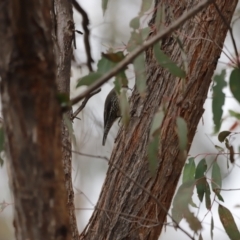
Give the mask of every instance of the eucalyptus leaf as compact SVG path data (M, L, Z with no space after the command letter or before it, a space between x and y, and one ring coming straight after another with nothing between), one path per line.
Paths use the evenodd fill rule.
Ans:
M206 185L206 180L205 173L207 169L206 159L202 159L198 164L195 173L195 179L197 180L197 184L196 185L198 197L201 202L202 202L204 196L206 189L205 191Z
M183 180L182 178L183 183L191 180L194 180L195 172L196 168L195 161L196 160L192 157L188 159L188 163L185 164L183 171Z
M214 131L215 133L218 132L220 130L222 119L223 110L223 106L225 102L225 94L223 91L223 90L227 85L226 81L225 80L226 70L222 70L221 74L219 75L215 75L213 79L214 83L213 89L213 93L212 98L213 96L212 105L213 120L215 127Z
M219 133L218 135L218 139L221 143L222 142L232 133L229 131L223 131Z
M230 75L230 78L229 83L230 89L232 93L236 100L240 103L240 69L236 68L234 69L233 69Z
M234 219L231 212L225 207L222 205L220 203L218 209L219 217L225 230L227 234L231 240L239 240L240 238L240 233L238 229Z
M102 76L102 74L97 72L92 72L86 76L83 77L79 79L76 87L78 88L78 87L82 86L86 85L84 86L89 86L94 83L94 82Z
M186 77L186 72L179 67L178 67L176 63L175 63L165 54L163 52L160 48L159 44L155 44L153 48L153 50L155 57L158 62L162 67L167 69L170 73L177 77L184 78Z
M186 150L188 142L188 136L187 138L188 132L187 125L184 119L180 117L177 117L176 124L177 122L177 131L179 142L179 147L181 151Z

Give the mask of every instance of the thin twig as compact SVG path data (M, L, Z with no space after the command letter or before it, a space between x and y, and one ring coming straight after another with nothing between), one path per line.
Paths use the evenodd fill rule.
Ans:
M76 0L72 0L72 3L74 7L82 16L82 26L84 30L84 41L87 57L87 65L90 72L93 72L92 64L94 61L91 55L91 50L90 43L89 38L90 40L90 32L88 28L89 23L89 19L87 13L85 11Z
M221 191L239 191L240 189L240 188L232 189L227 189L217 188L214 190Z
M73 153L83 156L90 157L92 157L100 159L107 161L109 165L115 168L120 172L127 178L131 181L142 190L152 198L157 204L167 215L173 222L175 224L176 228L178 228L184 233L191 239L194 240L194 238L185 230L178 224L168 212L168 211L163 205L151 192L136 181L129 176L119 167L115 164L111 162L110 162L108 158L104 156L95 155L82 153L77 151L71 150L70 149L66 147L67 149Z
M71 100L71 104L73 105L75 104L84 98L90 93L101 86L103 84L108 81L111 77L115 76L118 72L122 70L129 64L139 55L148 48L153 45L161 39L165 37L171 33L175 30L181 25L189 19L194 16L212 2L214 0L205 0L192 9L188 12L177 19L177 20L164 30L160 32L148 40L142 43L142 45L137 47L137 48L130 53L110 71L108 72L100 78L90 86L89 85L88 89L76 97Z
M70 119L71 121L75 118L76 118L78 114L82 111L85 106L90 98L101 91L101 87L100 89L95 90L97 91L92 92L87 96L85 98L80 107L71 115Z
M236 44L235 39L233 35L233 32L231 27L228 22L227 22L225 18L221 12L219 8L215 2L216 1L213 1L213 5L214 5L219 15L222 19L224 23L227 27L230 33L231 38L233 43L234 50L237 58L237 65L239 69L240 67L240 60L239 55L238 53Z
M123 212L115 211L107 209L95 207L96 208L75 208L75 210L94 210L94 209L103 211L115 214L117 214L127 217L129 217L141 220L148 221L154 224L159 225L160 223L155 221L151 219L146 218L133 215L124 213ZM162 224L164 224L163 222Z

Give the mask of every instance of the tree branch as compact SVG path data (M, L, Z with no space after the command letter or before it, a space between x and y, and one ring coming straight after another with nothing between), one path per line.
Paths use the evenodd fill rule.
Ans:
M225 18L219 9L216 3L215 2L214 0L213 3L213 4L217 11L219 15L222 19L225 25L227 26L230 33L231 38L232 40L235 53L237 60L237 65L239 69L240 67L240 60L239 55L237 49L235 38L234 38L232 29L228 22L227 22Z
M74 120L74 118L76 118L79 113L83 110L87 103L90 98L101 91L101 88L97 90L93 92L92 92L87 96L85 98L80 107L71 115L70 120Z
M147 41L145 42L130 53L129 52L128 56L124 59L118 64L110 71L100 78L90 86L89 85L88 89L76 97L71 100L71 105L75 104L84 98L90 93L98 88L103 84L108 81L111 77L115 76L118 72L122 70L129 64L140 54L148 48L153 45L161 39L165 37L169 34L173 32L175 30L181 25L199 12L212 2L214 0L205 0L192 9L187 13L185 14L180 17L166 29L160 32Z
M87 56L87 65L90 72L94 71L93 70L92 65L91 65L94 61L91 55L90 41L89 40L90 32L88 28L89 23L89 19L87 14L84 10L76 0L72 0L72 3L74 7L82 16L82 26L84 30L84 40L85 48Z

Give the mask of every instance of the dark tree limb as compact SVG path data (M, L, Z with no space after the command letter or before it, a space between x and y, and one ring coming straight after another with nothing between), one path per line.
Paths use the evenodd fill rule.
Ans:
M92 72L93 71L92 64L94 61L91 54L90 39L90 32L88 27L89 23L89 19L87 14L81 6L76 0L72 0L72 3L75 9L81 14L82 18L82 26L84 30L84 41L87 58L87 65L90 72Z

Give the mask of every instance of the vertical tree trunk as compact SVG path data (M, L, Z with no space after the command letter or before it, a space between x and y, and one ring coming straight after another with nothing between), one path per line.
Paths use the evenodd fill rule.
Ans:
M14 220L16 232L16 238L21 240L32 239L30 240L57 239L61 240L71 239L71 231L69 221L69 215L66 207L67 195L64 185L64 178L61 147L61 110L57 101L56 70L55 58L53 53L51 12L52 8L51 1L46 0L38 1L16 0L1 0L0 5L0 50L1 56L0 60L1 92L5 132L6 133L7 149L10 164L12 188L13 189L15 209L14 214Z
M72 49L72 42L74 34L73 14L71 1L65 0L54 0L54 10L55 8L54 16L55 16L53 20L55 25L55 30L54 34L56 39L55 46L56 57L57 67L57 81L58 91L65 94L69 96L70 94L70 73L71 69ZM62 119L62 145L63 161L65 176L65 185L67 190L68 196L67 206L69 213L72 235L72 239L77 240L78 238L78 232L75 213L74 200L74 193L72 183L72 156L70 151L71 147L71 140L69 130L65 123ZM71 110L66 113L66 117L70 117L72 112Z
M158 199L165 208L169 209L185 160L178 147L178 138L176 132L176 117L181 116L188 124L188 150L191 144L199 121L204 111L203 107L214 70L216 66L228 28L224 23L213 5L209 5L206 9L188 21L179 29L176 35L172 35L162 40L162 49L179 65L183 65L180 48L175 36L177 35L182 42L187 58L188 72L185 84L181 79L174 77L166 70L159 66L153 55L152 49L147 50L146 55L148 92L143 100L135 90L131 99L131 121L126 130L122 128L112 153L106 178L96 209L93 214L88 225L81 235L81 239L132 239L147 239L151 240L159 238L166 215L166 211L161 208L152 197L136 185L134 181L148 190L154 197ZM147 151L149 132L153 117L159 106L164 106L166 111L160 135L161 143L158 153L158 168L155 177L149 174ZM155 9L160 9L160 4L165 4L165 27L187 11L200 1L155 0ZM238 1L216 0L217 5L229 24ZM155 22L155 13L152 20L153 27L161 23ZM147 219L155 220L154 224ZM116 168L121 168L124 174ZM129 217L135 216L140 218ZM126 175L132 179L128 179Z

